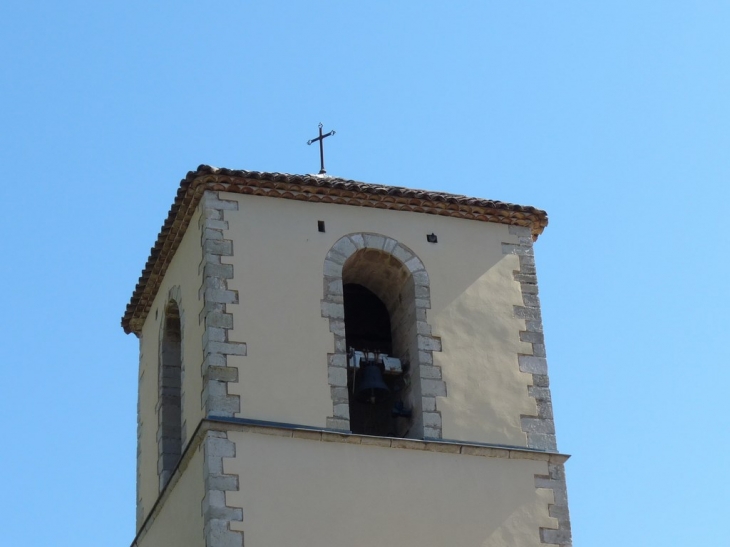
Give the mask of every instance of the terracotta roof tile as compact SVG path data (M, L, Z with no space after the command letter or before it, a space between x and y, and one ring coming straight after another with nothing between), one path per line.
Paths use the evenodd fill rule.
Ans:
M322 175L301 175L225 169L202 165L195 171L189 172L181 182L167 218L162 227L121 322L126 333L139 332L158 290L168 266L184 234L204 190L218 191L328 203L399 210L530 227L535 240L548 223L546 212L537 208L447 193L372 184Z

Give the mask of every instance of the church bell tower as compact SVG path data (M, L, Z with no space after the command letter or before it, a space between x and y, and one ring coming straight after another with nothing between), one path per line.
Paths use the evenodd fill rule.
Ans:
M121 322L125 332L136 334L140 346L137 469L137 532L132 547L182 546L187 547L372 547L514 547L572 545L563 462L569 458L557 450L532 243L547 226L547 213L536 208L450 194L370 184L320 175L293 175L200 167L183 179Z

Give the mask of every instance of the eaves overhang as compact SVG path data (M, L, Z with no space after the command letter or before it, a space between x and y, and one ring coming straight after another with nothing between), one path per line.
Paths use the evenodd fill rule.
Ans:
M182 239L204 191L217 191L304 201L386 209L438 215L487 222L493 222L530 228L535 240L548 224L547 212L537 208L447 193L373 184L320 175L298 175L227 169L202 165L195 171L189 172L181 182L174 201L154 245L121 321L124 332L139 334L169 265Z

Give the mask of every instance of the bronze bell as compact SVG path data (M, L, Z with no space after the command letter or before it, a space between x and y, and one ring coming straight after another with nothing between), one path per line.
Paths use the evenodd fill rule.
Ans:
M373 404L382 400L389 394L389 390L383 379L381 371L377 364L373 362L363 362L361 368L356 386L356 397L361 401Z

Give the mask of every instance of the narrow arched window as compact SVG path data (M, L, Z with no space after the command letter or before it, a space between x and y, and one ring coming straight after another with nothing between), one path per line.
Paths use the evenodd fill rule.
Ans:
M176 302L170 300L165 311L160 347L160 352L158 408L158 470L160 491L164 488L180 459L182 447L182 424L181 401L182 379L182 343L180 313L179 308Z

